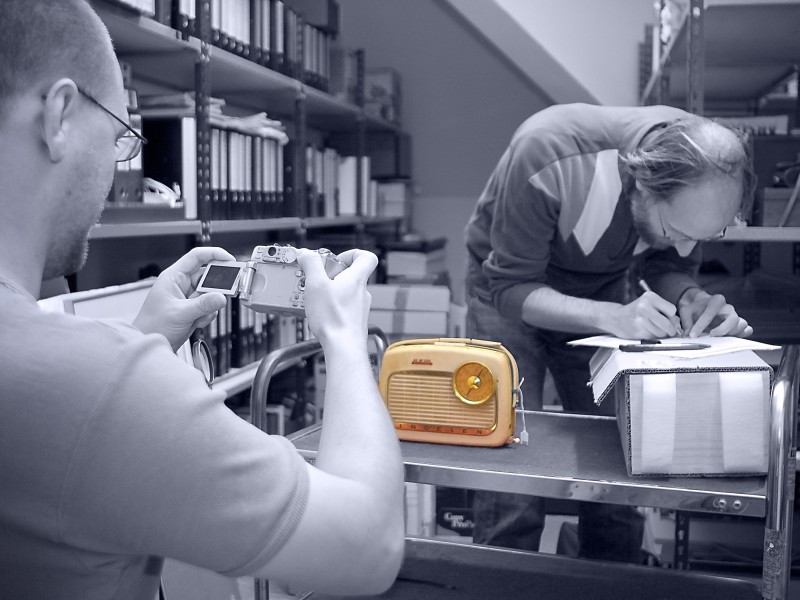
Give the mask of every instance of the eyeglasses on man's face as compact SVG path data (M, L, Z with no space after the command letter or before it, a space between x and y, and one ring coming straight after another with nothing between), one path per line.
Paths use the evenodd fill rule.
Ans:
M143 144L147 143L146 139L126 122L120 118L91 95L80 87L75 86L80 94L125 127L126 131L117 137L115 147L115 158L117 162L122 162L130 160L137 156L141 150Z
M727 226L716 234L703 238L695 238L678 233L669 234L665 227L661 207L662 203L659 202L655 205L663 238L672 242L687 242L689 241L698 242L718 240L724 238L726 235L728 227Z
M116 162L124 162L135 158L139 153L143 145L148 141L128 123L120 118L81 87L76 85L76 89L81 95L114 119L126 129L117 137L115 144L115 158ZM46 95L42 95L42 99L46 99Z

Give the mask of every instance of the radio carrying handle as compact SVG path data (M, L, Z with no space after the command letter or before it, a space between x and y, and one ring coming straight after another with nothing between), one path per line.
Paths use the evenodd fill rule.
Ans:
M266 432L267 428L266 410L267 392L272 377L280 366L287 362L304 359L321 352L322 348L319 340L311 339L273 350L263 358L256 372L251 389L250 412L253 425ZM388 345L387 335L379 328L371 325L368 329L368 336L374 339L377 350L377 371L380 372L382 357Z

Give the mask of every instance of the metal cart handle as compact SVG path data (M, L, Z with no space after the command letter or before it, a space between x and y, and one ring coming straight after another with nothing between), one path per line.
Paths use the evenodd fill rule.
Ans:
M272 377L280 366L284 363L309 357L323 351L318 339L311 339L276 349L266 355L262 360L256 372L251 389L250 410L253 425L266 432L267 423L266 414L267 391ZM388 345L388 338L379 327L371 326L368 329L368 336L373 338L377 347L377 369L380 373L382 357Z
M770 457L766 488L766 514L762 587L762 597L771 600L783 600L788 598L792 548L791 540L793 520L796 463L798 392L800 388L799 371L800 350L794 344L784 348L773 386L772 397L770 448Z

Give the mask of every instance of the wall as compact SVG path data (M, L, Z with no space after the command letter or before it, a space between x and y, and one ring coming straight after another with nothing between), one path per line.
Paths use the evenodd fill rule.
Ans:
M393 66L402 78L402 125L413 139L413 176L416 185L412 223L415 230L427 237L448 236L448 261L455 299L462 300L465 253L462 230L490 173L515 128L531 114L555 102L589 101L605 104L634 105L638 103L638 44L644 37L644 24L655 20L651 0L617 0L608 3L591 0L375 0L341 0L343 44L365 48L367 66Z
M402 83L402 126L412 137L415 196L413 210L413 228L426 237L446 236L448 240L448 262L455 299L463 300L463 279L466 256L463 241L463 229L486 180L514 130L526 117L551 103L548 97L518 73L515 67L494 50L446 4L430 0L341 0L342 18L342 42L348 46L365 48L367 66L392 66L400 72Z
M507 12L577 80L604 105L635 105L639 103L638 83L639 79L638 44L643 41L645 24L655 24L654 2L650 0L616 0L612 2L592 0L491 0Z

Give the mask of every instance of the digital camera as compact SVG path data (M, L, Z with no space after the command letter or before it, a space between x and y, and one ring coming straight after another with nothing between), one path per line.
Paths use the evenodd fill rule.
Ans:
M242 305L248 307L257 312L302 316L305 312L305 275L297 263L297 249L291 246L273 245L255 247L248 262L223 261L211 261L205 268L197 288L197 292L220 292L228 296L239 297ZM317 251L330 279L345 269L346 265L327 249L322 248Z

